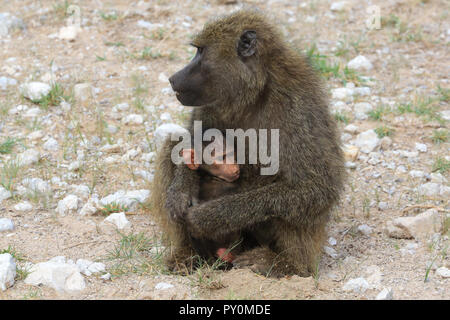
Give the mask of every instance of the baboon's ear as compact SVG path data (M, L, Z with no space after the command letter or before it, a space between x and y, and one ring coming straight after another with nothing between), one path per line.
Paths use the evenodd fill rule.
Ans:
M250 31L244 31L244 32L241 36L239 41L237 51L239 56L245 57L249 57L255 54L256 50L257 39L256 32L254 31L248 30Z

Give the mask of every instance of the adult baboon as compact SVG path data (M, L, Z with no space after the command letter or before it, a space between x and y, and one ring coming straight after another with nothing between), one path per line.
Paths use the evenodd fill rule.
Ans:
M194 120L202 121L203 129L215 128L223 132L227 129L279 129L279 172L271 176L260 174L261 163L240 165L239 191L192 207L191 201L194 194L198 194L199 178L198 172L191 170L184 165L175 166L171 160L171 149L176 143L167 140L158 154L152 196L154 216L159 219L170 250L169 261L171 266L185 265L193 253L191 238L200 239L206 243L237 232L241 234L248 246L244 246L234 261L236 265L251 265L258 271L279 275L292 273L304 276L310 275L316 268L325 236L325 228L331 209L337 202L343 186L344 172L344 162L334 120L330 117L326 93L320 80L304 56L291 49L273 25L260 12L243 10L207 23L191 44L198 49L197 54L189 64L170 78L170 82L182 105L195 106L188 127L192 132Z

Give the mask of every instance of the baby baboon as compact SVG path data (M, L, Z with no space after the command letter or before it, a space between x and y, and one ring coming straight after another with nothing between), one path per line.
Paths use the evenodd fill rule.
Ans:
M218 139L208 144L214 148L211 155L213 162L210 164L205 163L199 164L194 164L195 156L195 149L184 149L180 151L185 163L190 170L199 170L201 176L199 193L196 197L194 194L192 201L193 205L197 205L237 191L239 185L235 182L239 177L239 165L235 162L234 155L234 150L228 146L224 146ZM221 244L210 240L207 246L200 240L193 239L193 243L199 245L195 250L201 252L203 258L209 258L212 254L223 261L228 263L232 263L234 258L234 251L237 251L238 246L234 245L239 238L239 234L235 233L228 235L227 239L222 239ZM226 157L232 154L234 158ZM231 245L233 248L226 248ZM208 145L205 141L204 146ZM221 247L222 244L227 247Z
M170 78L170 82L182 105L195 106L187 129L193 131L194 121L201 121L204 129L215 128L223 132L227 129L279 129L279 171L273 175L261 175L261 162L254 164L240 164L239 191L192 206L192 199L198 193L202 178L198 171L190 170L186 165L174 165L170 157L172 148L177 142L166 141L157 158L152 198L154 207L152 213L158 218L170 249L167 262L174 268L189 267L190 258L196 251L191 242L192 237L206 243L237 232L242 235L245 244L233 263L238 266L251 265L254 270L272 275L295 274L308 277L316 268L325 237L325 228L331 209L337 202L343 188L344 164L335 122L329 114L327 96L320 79L304 56L293 50L263 14L245 10L211 21L191 42L197 49L197 54L189 64ZM246 155L250 148L246 144Z
M190 170L200 170L199 174L201 175L200 184L199 195L193 198L193 206L231 193L237 191L238 183L234 183L239 177L240 170L238 165L234 160L231 164L226 162L226 158L229 153L234 153L234 150L224 147L220 142L215 141L210 144L215 148L211 154L213 162L210 164L205 163L199 164L195 164L194 161L195 149L183 149L181 152L185 163Z

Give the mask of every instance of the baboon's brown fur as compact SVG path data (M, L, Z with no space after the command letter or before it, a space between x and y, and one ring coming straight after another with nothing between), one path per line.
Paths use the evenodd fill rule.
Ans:
M202 68L208 68L207 79L202 87L208 99L212 101L194 109L188 127L192 131L194 120L202 120L203 129L216 128L223 132L227 129L280 129L280 169L275 176L260 176L260 165L240 165L241 171L239 192L190 207L192 195L198 193L199 177L197 172L189 169L184 165L175 166L170 159L171 148L176 142L166 141L157 158L152 197L153 207L152 214L159 220L169 251L168 262L187 264L193 254L191 236L204 241L215 240L236 232L240 232L244 239L257 244L255 249L241 251L236 260L236 265L253 265L254 269L275 274L297 274L306 277L316 270L326 234L325 229L332 208L337 202L343 188L344 164L335 122L329 114L327 96L320 79L308 62L306 58L291 48L276 29L263 14L253 11L240 11L208 23L192 42L197 47L205 48ZM256 33L256 52L250 56L238 56L237 51L241 35L248 30Z

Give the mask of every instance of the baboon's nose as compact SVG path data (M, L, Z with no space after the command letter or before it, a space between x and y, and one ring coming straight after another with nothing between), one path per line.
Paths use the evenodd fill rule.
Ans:
M171 83L172 88L174 88L174 76L171 76L169 79L170 85Z

